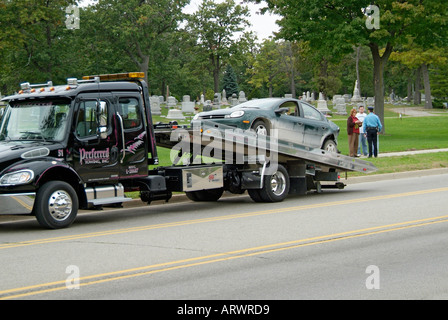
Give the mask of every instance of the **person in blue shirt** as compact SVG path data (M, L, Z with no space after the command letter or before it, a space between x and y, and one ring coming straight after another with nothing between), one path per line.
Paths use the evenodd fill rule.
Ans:
M376 158L378 156L377 143L377 137L379 133L382 129L382 125L380 120L378 116L374 113L374 109L371 105L368 108L369 113L365 118L363 124L363 131L367 138L369 153L369 159L373 154Z

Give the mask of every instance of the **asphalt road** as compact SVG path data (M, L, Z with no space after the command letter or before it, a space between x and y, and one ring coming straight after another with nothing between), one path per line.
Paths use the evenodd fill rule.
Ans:
M448 173L416 177L394 176L379 181L353 180L345 190L327 190L320 194L291 197L279 204L255 204L246 196L225 198L216 203L198 203L188 202L133 208L108 210L82 213L70 229L43 231L33 219L0 223L0 258L2 269L0 276L0 299L156 299L179 300L291 299L448 299L448 236Z

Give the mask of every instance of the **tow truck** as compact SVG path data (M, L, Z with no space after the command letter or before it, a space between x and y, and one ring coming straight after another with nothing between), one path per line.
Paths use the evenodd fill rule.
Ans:
M304 194L312 190L320 191L324 188L345 188L339 177L341 172L356 171L368 173L377 170L371 163L318 149L314 149L275 138L258 136L252 132L240 131L211 122L193 123L189 126L179 126L175 123L154 124L151 112L149 91L142 72L86 76L81 79L69 78L66 85L54 86L52 82L40 84L22 83L19 93L3 98L8 107L0 116L0 214L17 214L34 215L41 227L53 229L69 227L75 220L79 210L97 208L107 205L120 205L132 199L127 196L127 191L138 191L142 201L148 204L156 200L169 201L174 192L185 192L188 198L194 201L218 201L225 191L236 194L247 192L254 202L276 202L284 200L289 194ZM175 156L171 166L159 166L157 146L170 148Z

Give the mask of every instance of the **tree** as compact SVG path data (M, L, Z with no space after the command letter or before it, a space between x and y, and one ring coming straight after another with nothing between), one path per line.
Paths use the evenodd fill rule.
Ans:
M222 68L226 66L232 56L243 50L247 43L244 33L245 28L250 25L247 19L249 12L247 8L240 5L235 5L234 0L227 0L220 3L216 3L210 0L203 0L197 12L191 16L188 25L188 31L192 33L197 39L195 50L196 57L203 62L207 61L206 69L213 75L214 85L214 91L219 93L219 82Z
M67 58L74 51L69 48L66 38L69 31L66 27L65 7L76 3L76 1L68 0L38 0L34 1L18 0L13 1L1 0L0 5L0 81L4 83L2 88L11 91L9 87L17 88L17 83L21 81L38 82L55 81L65 79L64 73L68 70L66 62Z
M443 56L443 49L437 48L425 50L420 47L416 45L411 43L403 51L398 52L394 52L391 56L391 60L398 61L410 69L413 70L417 69L417 79L421 75L423 79L425 94L425 109L431 109L432 107L431 90L429 78L429 65L441 65L446 63L447 58ZM416 88L417 91L420 88Z
M428 43L438 40L439 38L446 39L446 27L448 16L446 2L442 0L411 0L404 2L393 0L378 0L375 7L369 7L371 2L366 0L266 0L269 9L282 16L281 20L278 22L281 28L279 35L285 39L308 41L314 50L327 50L336 58L340 58L344 55L360 45L369 47L371 52L374 64L373 68L376 112L384 124L384 69L394 47L405 41L407 35L412 35L419 41ZM259 4L262 0L250 0ZM370 18L369 13L373 13L373 22ZM373 12L367 8L374 9Z
M175 31L185 16L181 11L190 0L129 0L125 1L119 0L101 0L95 5L91 7L93 18L90 28L94 34L91 35L91 39L100 37L108 42L108 48L113 48L119 52L123 53L131 59L139 71L144 72L146 81L148 81L147 75L150 63L154 63L151 58L158 49L158 46L163 44L164 35Z
M227 65L226 70L224 74L223 81L223 88L226 92L227 97L224 98L229 98L233 94L238 94L238 87L237 78L235 73L231 65Z
M273 97L273 90L275 79L281 72L280 65L280 57L279 52L277 48L278 44L276 43L274 39L265 39L262 44L258 53L253 57L252 68L247 71L250 73L250 78L249 83L253 84L257 88L267 86L268 90L269 97Z

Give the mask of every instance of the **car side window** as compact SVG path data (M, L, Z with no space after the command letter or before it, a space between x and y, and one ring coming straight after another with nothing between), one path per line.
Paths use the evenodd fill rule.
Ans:
M287 114L291 116L296 116L297 118L300 114L300 112L298 106L295 102L291 101L289 101L284 103L278 108L288 108L289 110L289 112Z
M313 107L307 104L303 103L302 102L303 116L304 118L314 120L322 120L322 116L320 112Z

